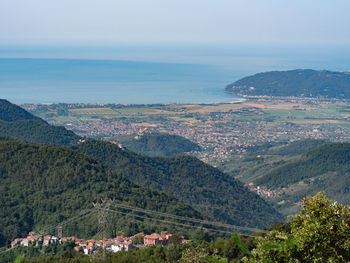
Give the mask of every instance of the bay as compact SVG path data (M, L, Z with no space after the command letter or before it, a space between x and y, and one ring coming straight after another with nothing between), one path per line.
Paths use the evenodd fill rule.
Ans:
M101 60L73 59L39 59L1 58L0 63L0 96L14 102L55 103L63 102L72 103L109 103L132 104L205 103L233 101L236 97L223 92L224 86L232 80L228 71L217 66L184 64L168 63L133 62L127 61Z
M305 69L350 70L350 47L339 45L310 45L306 46L294 45L214 45L208 46L174 45L123 45L98 47L86 46L53 47L33 46L15 46L8 47L0 46L0 97L16 103L30 102L35 103L109 103L132 104L205 103L228 102L236 100L238 97L224 92L225 86L245 76L261 72L274 70Z

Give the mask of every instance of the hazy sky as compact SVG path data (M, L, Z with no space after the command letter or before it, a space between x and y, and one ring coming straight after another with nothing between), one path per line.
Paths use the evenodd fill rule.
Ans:
M18 45L35 44L54 44L65 43L82 44L149 43L161 42L180 43L342 43L350 43L350 0L344 0L122 0L0 0L0 45L14 44Z

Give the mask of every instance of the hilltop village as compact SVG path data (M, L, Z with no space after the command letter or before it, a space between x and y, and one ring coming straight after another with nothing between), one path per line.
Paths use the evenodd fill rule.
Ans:
M74 250L88 255L94 254L98 250L104 248L108 252L128 251L134 248L142 249L154 245L160 245L164 246L171 242L175 242L178 244L189 242L183 238L185 237L175 234L170 234L164 231L159 234L157 233L153 233L149 235L145 235L144 233L139 233L133 236L128 237L118 236L114 238L108 238L101 240L97 240L91 239L87 240L75 237L76 236L64 237L58 237L50 235L38 235L30 234L25 238L16 238L11 243L11 249L17 246L30 247L44 247L53 244L61 244L65 242L74 242Z

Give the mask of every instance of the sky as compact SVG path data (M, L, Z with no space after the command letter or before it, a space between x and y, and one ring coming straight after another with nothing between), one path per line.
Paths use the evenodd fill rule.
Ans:
M43 45L52 44L101 45L133 43L137 44L145 43L220 44L271 43L294 44L350 44L350 18L349 14L350 6L350 0L173 0L0 0L0 45Z

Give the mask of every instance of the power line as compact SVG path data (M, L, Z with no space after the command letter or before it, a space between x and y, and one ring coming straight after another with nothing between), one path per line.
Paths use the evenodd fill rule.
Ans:
M105 225L107 216L106 212L110 211L116 213L132 216L134 220L142 222L143 221L135 219L135 217L143 219L151 220L180 226L199 229L204 229L215 232L228 233L232 234L232 231L228 231L211 228L203 226L197 226L161 219L143 216L132 213L128 213L115 210L109 208L111 203L112 202L106 202L110 204L105 207L97 205L94 210L93 208L85 210L79 214L60 223L52 227L47 228L43 231L37 232L41 235L44 235L57 228L57 227L65 225L73 220L78 219L84 217L88 215L96 209L99 211L103 211L100 214L103 219L99 225ZM238 229L252 232L256 232L267 233L268 231L263 230L256 228L245 227L234 225L227 224L211 221L186 217L145 209L140 208L126 205L122 204L116 204L116 207L119 208L147 214L153 216L155 215L194 223L197 223L219 227L233 229L237 230ZM0 252L0 255L8 252L16 247L7 249L5 247L1 248L6 250ZM240 234L247 236L252 236L245 234Z
M43 235L47 234L54 229L55 229L59 226L66 225L67 223L72 221L72 220L84 217L88 215L95 210L93 209L88 209L79 214L78 215L68 219L65 221L56 225L53 227L48 228L44 231L37 232L40 234L38 235ZM17 247L15 246L7 249L4 247L0 248L0 250L6 249L5 250L0 252L0 255L4 254L10 251L15 248Z
M88 214L94 210L95 209L91 209L93 208L85 210L84 211L77 215L68 219L67 220L47 229L43 231L39 231L38 233L39 235L43 235L46 234L60 226L66 225L68 223L74 220L84 216Z
M205 220L198 219L180 216L175 215L167 213L159 212L153 210L149 210L131 206L120 204L116 204L116 207L131 210L133 211L146 213L148 214L162 216L180 220L187 221L209 225L220 227L228 228L238 230L244 231L255 232L267 233L267 231L256 228L238 226L236 225L226 224L218 222Z
M136 220L140 222L143 222L140 220L134 219L134 217L156 221L171 224L187 227L192 228L200 229L204 229L215 232L226 233L232 234L232 231L230 231L220 230L203 226L196 226L182 223L155 218L148 217L137 215L130 213L123 212L111 209L109 209L109 211L125 215L133 216L133 219ZM244 234L240 233L241 235L246 236L252 237L256 238L257 236L250 235L248 234ZM263 231L266 232L268 231Z
M105 232L107 224L109 208L112 204L113 200L109 198L109 194L105 194L105 199L100 196L97 196L97 202L93 204L96 209L97 209L98 215L98 235L102 235L102 262L105 262Z
M170 221L161 219L153 218L137 215L130 213L123 212L115 210L109 209L109 211L125 215L129 215L135 217L156 221L173 224L188 227L193 228L210 230L212 231L226 233L233 233L230 231L226 231L215 229L207 228L207 227L188 225L190 224L186 224ZM143 221L139 220L137 220L141 222ZM138 219L133 219L136 220Z

